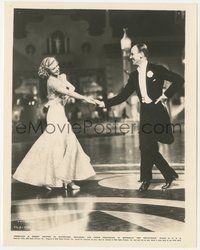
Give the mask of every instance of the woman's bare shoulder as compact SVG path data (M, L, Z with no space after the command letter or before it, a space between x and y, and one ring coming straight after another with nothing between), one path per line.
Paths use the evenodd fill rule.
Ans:
M67 77L66 74L63 73L59 75L58 78L59 79L65 81L67 81Z
M54 85L59 83L61 81L59 80L55 77L54 76L50 76L47 81L47 84L50 86L54 86Z

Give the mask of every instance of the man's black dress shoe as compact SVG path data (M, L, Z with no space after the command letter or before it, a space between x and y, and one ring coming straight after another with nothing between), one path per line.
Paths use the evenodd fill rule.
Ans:
M174 169L172 167L171 170L171 177L175 177L174 178L178 179L179 176L178 175Z
M168 189L170 187L172 183L175 179L174 175L173 177L169 178L171 179L166 180L166 184L162 186L162 189Z
M140 185L139 191L144 191L148 190L149 184L150 186L150 181L143 181L141 187Z
M176 179L179 178L179 175L173 170L172 176L176 178Z

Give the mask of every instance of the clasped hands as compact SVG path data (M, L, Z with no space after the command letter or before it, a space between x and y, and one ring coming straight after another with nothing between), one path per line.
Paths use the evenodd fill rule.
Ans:
M89 103L92 104L96 105L101 108L104 108L105 106L104 102L102 101L100 101L91 97L85 97L84 100Z

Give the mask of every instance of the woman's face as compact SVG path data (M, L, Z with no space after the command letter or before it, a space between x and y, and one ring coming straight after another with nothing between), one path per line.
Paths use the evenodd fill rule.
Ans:
M57 76L60 74L60 68L57 61L55 60L54 60L49 67L49 69L52 75Z

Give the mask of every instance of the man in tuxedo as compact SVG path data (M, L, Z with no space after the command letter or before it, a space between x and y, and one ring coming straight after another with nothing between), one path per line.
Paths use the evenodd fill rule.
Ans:
M141 191L146 191L150 184L152 177L152 169L154 164L158 168L165 179L166 183L162 187L162 189L166 189L170 187L172 182L179 176L169 165L159 151L158 142L170 144L174 141L172 126L168 112L164 104L166 100L174 95L184 83L184 79L179 75L166 69L166 68L160 65L152 64L148 62L148 48L144 43L133 45L131 51L130 58L133 64L137 66L137 70L131 73L129 77L128 82L121 92L115 97L102 101L96 101L97 105L107 108L122 103L135 91L141 103L140 114L140 123L139 136L141 157L140 176L140 180L142 183L139 189ZM171 85L163 92L164 80L171 82Z

